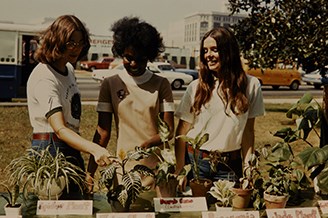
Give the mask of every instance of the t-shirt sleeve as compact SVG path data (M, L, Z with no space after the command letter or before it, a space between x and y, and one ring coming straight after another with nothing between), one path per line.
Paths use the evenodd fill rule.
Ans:
M41 79L35 86L33 90L34 92L35 99L38 99L39 103L39 108L38 106L37 110L41 111L44 116L46 117L49 112L62 108L62 104L60 100L60 94L54 82L50 80L45 79Z
M249 92L250 93L249 98L250 105L249 108L249 113L248 118L255 118L255 117L264 115L265 112L263 98L262 92L261 85L258 79L250 76L250 77L247 78L250 79L249 88L250 89Z
M175 117L176 117L189 123L193 123L194 119L194 114L190 112L191 107L193 103L193 99L192 101L194 95L192 87L193 84L189 84L175 112Z
M113 107L112 103L110 85L110 81L109 77L107 78L105 78L101 85L101 86L98 99L97 110L99 112L113 112Z
M160 89L159 97L160 105L160 111L163 112L173 112L175 109L173 95L171 87L169 81L165 78L162 83Z

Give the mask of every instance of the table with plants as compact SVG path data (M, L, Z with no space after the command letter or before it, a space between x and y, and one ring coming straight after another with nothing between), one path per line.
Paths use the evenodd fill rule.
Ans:
M168 126L158 117L159 133L164 146L144 149L138 147L134 150L123 154L109 165L101 169L98 183L104 192L93 193L93 218L97 213L126 212L154 212L153 198L157 197L168 198L205 196L209 210L222 210L224 206L235 210L259 210L261 216L266 216L265 209L271 208L298 207L318 207L317 201L328 199L324 193L328 193L328 170L327 166L328 154L328 146L321 146L313 145L306 139L312 130L320 137L316 128L324 119L324 110L309 94L305 94L286 114L287 117L296 120L296 129L288 128L281 129L273 134L282 140L274 145L266 145L257 149L251 156L244 167L243 176L238 182L223 180L205 182L205 186L196 190L205 190L202 194L193 190L183 193L177 191L177 185L186 179L187 174L191 169L196 175L195 183L202 180L197 175L197 153L208 139L208 133L201 133L194 138L190 138L186 136L178 136L193 146L194 152L194 163L193 168L189 165L185 166L180 175L175 175L175 163L174 146L170 145ZM7 213L7 209L11 209L8 213L13 214L12 210L17 209L25 216L37 217L35 213L37 200L58 199L64 188L68 189L68 181L73 181L83 190L86 186L84 178L85 174L82 170L66 161L64 155L59 152L54 156L50 154L48 150L37 151L29 149L26 153L12 161L7 168L8 173L6 183L0 183L8 192L1 194L0 203L0 215ZM154 170L142 165L134 165L131 169L126 166L131 161L138 161L151 155L155 155L159 160ZM156 217L201 217L201 212L172 212L170 213L156 213ZM291 144L299 140L306 141L310 145L301 152L295 153ZM212 163L224 162L218 152L214 152L209 157ZM155 181L153 186L145 185L144 178L151 178ZM189 183L191 189L193 183Z

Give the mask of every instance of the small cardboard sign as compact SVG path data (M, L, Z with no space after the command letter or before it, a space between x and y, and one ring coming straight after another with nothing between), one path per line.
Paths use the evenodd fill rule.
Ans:
M37 208L36 215L92 215L93 211L93 201L91 200L39 200L37 204Z
M266 209L266 213L268 218L297 218L301 217L314 218L319 218L321 217L319 213L319 211L317 207L304 207L300 208L289 208L271 209Z
M260 216L259 211L241 211L225 210L222 210L218 211L210 211L202 212L202 218L238 218L242 217L253 218L259 218Z
M155 214L154 212L140 213L142 212L134 213L129 212L127 213L98 213L96 214L96 218L155 218Z
M318 200L318 204L323 215L324 214L328 214L328 200Z
M192 211L206 211L208 210L206 201L205 197L177 197L173 198L154 198L154 204L155 212L173 212Z

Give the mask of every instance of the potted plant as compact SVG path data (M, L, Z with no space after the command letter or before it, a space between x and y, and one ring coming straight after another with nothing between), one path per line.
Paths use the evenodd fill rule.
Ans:
M19 195L19 186L16 184L9 186L3 183L0 183L0 185L4 187L6 190L8 194L8 196L4 194L1 194L0 196L1 196L5 199L7 203L4 207L5 212L6 216L17 216L21 215L21 212L22 204L17 202Z
M107 189L107 195L108 201L112 207L112 211L118 211L123 212L129 211L131 204L135 202L138 197L140 193L151 188L151 187L142 185L142 176L154 176L153 171L147 167L139 164L134 166L132 169L127 169L126 164L130 161L137 161L144 158L149 156L149 153L145 152L142 148L136 146L135 150L125 153L123 152L119 154L119 160L114 160L107 166L100 171L101 176L99 182L101 186L105 186Z
M220 180L213 182L213 185L208 193L214 197L217 200L216 205L217 211L219 208L226 207L231 207L232 205L232 200L234 196L234 192L232 192L232 188L234 187L235 183L228 180Z
M182 182L187 175L191 169L191 165L189 164L184 166L183 171L182 169L178 176L174 173L176 168L176 162L174 150L174 147L170 145L169 138L169 128L166 122L162 120L160 116L158 116L158 125L159 133L161 140L163 144L162 147L156 146L146 149L145 151L150 154L156 155L159 161L154 170L155 180L155 186L157 197L175 197L177 192L176 188L179 182Z
M203 134L203 130L194 138L192 138L185 135L176 136L176 138L180 138L191 145L193 150L192 158L193 160L192 168L194 176L194 178L190 180L189 184L192 191L192 195L195 197L200 196L205 196L212 186L213 182L211 180L204 178L200 178L199 167L199 155L200 149L203 144L208 141L209 137L209 136L208 132Z
M278 143L270 150L265 147L262 150L264 161L261 167L261 179L263 179L263 187L264 191L263 196L266 208L283 208L285 207L289 197L292 195L296 195L301 187L305 177L304 173L300 164L295 161L290 149L287 144L282 142L283 143Z
M258 157L259 156L254 153L252 154L251 154L247 162L246 166L244 166L243 173L243 177L239 179L239 181L232 189L235 195L232 201L232 204L234 208L247 208L249 205L253 191L256 186L256 181L257 183L259 176L260 178L259 163Z
M67 160L63 153L59 152L58 149L54 156L49 152L49 145L46 149L38 150L28 149L26 153L15 159L13 159L7 167L10 173L9 180L12 184L19 183L23 188L23 196L27 195L28 190L30 190L36 194L39 199L58 199L60 196L65 186L69 194L69 182L73 182L78 185L78 186L82 192L85 187L85 172L79 167L67 161Z
M302 98L287 111L286 116L292 119L296 118L296 129L286 128L282 130L276 135L281 137L286 141L292 142L293 141L301 140L307 143L309 147L300 152L298 155L307 172L311 173L309 177L313 180L315 192L319 194L322 193L328 193L328 169L327 167L328 155L327 136L326 138L328 115L328 108L327 99L324 99L323 109L318 102L314 100L310 93L305 93ZM320 145L314 145L307 140L309 135L312 132L319 137ZM321 125L321 135L317 129Z

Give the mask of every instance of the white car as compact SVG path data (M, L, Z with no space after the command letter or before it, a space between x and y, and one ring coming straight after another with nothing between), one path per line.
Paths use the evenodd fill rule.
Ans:
M308 85L313 85L315 89L320 89L322 85L322 80L321 82L322 75L321 77L320 70L318 69L314 71L307 74L303 74L302 77L302 81L306 83ZM324 70L326 75L327 77L328 75L328 66L325 66Z
M147 69L159 75L160 76L167 78L171 85L172 89L181 89L183 85L187 85L191 83L192 80L193 82L193 77L189 75L181 73L179 73L169 70L161 70L159 67L159 63L163 63L161 62L157 62L151 63L150 61L147 65ZM100 70L94 70L92 74L92 78L97 81L101 82L107 77L115 75L124 70L125 70L123 64L119 64L121 65L118 65L112 69ZM165 64L167 63L162 62Z

